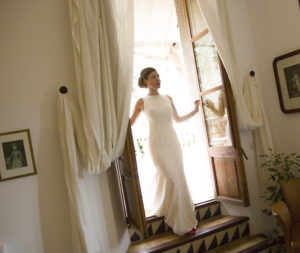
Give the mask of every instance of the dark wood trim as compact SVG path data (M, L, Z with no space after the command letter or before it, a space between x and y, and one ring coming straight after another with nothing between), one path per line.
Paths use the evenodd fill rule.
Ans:
M124 193L125 201L126 204L128 217L127 218L130 224L132 229L139 232L142 239L148 237L148 233L146 224L146 220L145 213L140 185L138 173L136 160L131 128L130 121L128 122L127 135L126 137L124 151L122 155L119 159L124 160L121 165L128 170L122 169L129 175L123 176L121 170L121 183L126 186L125 181L129 177L132 181L134 196L136 200L137 204L134 208L136 208L138 217L133 217L130 211L128 199L126 190Z
M210 200L200 203L196 204L195 205L195 210L200 209L200 208L215 204L220 204L220 202L214 199Z
M237 176L238 176L239 189L241 193L244 206L249 206L250 202L247 181L244 163L240 136L237 117L236 106L230 81L224 66L219 56L220 68L222 77L224 84L226 97L228 117L231 131L232 144L236 151L237 157L236 161L236 165L238 169L237 172L238 172Z
M196 231L195 235L189 236L183 236L176 240L159 245L146 250L141 251L140 253L157 253L165 251L196 240L221 231L231 227L248 221L250 219L247 217L235 217L233 220L222 223L205 229L201 229L200 231Z

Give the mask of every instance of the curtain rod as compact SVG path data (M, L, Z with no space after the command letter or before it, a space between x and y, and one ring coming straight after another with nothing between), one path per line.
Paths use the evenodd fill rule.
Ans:
M60 93L65 94L69 91L68 90L66 86L61 86L59 89Z

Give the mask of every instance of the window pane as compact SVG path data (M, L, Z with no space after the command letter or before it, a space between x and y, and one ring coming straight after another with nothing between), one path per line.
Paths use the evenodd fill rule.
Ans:
M207 33L197 41L193 43L195 55L196 64L201 91L203 91L217 86L222 85L222 81L220 69L218 60L218 56L217 51L210 33Z
M232 144L231 140L230 129L227 111L224 94L222 91L217 91L202 97L204 105L205 122L206 122L207 129L209 141L209 145L214 147L219 146L231 146Z
M207 27L205 22L203 18L200 10L197 4L196 0L187 0L186 3L188 15L189 22L190 26L191 36L193 37L198 34L205 30Z

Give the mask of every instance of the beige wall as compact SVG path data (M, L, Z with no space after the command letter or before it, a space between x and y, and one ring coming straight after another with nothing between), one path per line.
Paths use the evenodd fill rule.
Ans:
M16 0L0 1L0 117L1 121L0 132L4 132L30 128L33 147L38 174L33 176L8 181L0 183L0 242L4 241L6 253L71 253L72 249L69 208L63 170L63 164L58 136L56 108L56 95L60 86L65 83L72 92L74 84L73 62L67 1L55 0L29 0L25 1ZM128 245L129 240L124 220L115 176L112 170L102 176L101 181L102 198L106 209L104 215L108 229L109 243L113 252L124 252Z
M55 0L43 1L33 0L23 1L14 0L0 2L0 60L0 113L1 117L0 132L4 132L30 128L34 154L37 167L38 175L8 181L0 183L0 239L4 242L7 252L16 253L46 253L59 252L63 253L72 252L68 203L63 171L62 160L58 138L56 114L56 95L58 87L63 83L72 83L73 79L68 18L66 1Z
M300 124L300 113L288 115L281 112L276 87L272 63L274 58L300 48L300 31L298 27L300 23L299 6L298 1L294 0L280 1L282 0L229 0L228 3L230 20L240 75L244 77L250 70L254 70L256 74L256 79L261 92L262 98L270 125L275 148L279 152L296 152L300 153L300 137L298 133ZM245 161L248 186L250 197L251 206L247 208L237 207L230 205L224 205L224 211L234 214L240 214L251 217L250 221L252 232L259 232L267 230L271 226L272 222L261 215L261 211L258 187L255 158L251 133L242 131L241 135L243 147L249 157L249 161Z
M257 66L257 79L260 85L266 110L270 123L275 146L278 152L300 152L300 137L299 133L300 119L300 113L284 114L280 108L272 64L274 58L281 55L300 49L300 31L299 27L300 21L300 8L298 0L288 0L284 1L278 0L247 0L247 6L249 9L250 30L253 34L253 42L255 46L255 55Z

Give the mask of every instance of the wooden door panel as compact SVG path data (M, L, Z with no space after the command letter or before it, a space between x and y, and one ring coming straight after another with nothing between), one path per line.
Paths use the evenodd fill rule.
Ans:
M236 163L235 158L221 157L215 157L211 160L213 160L214 173L215 173L218 196L221 196L233 198L240 198L242 197L240 191L238 181L237 167Z
M130 226L134 229L138 231L142 239L147 236L146 221L144 208L139 179L136 160L135 156L135 152L130 123L129 123L125 145L123 155L116 161L120 176L123 191L124 195L125 205L127 216L127 220Z

